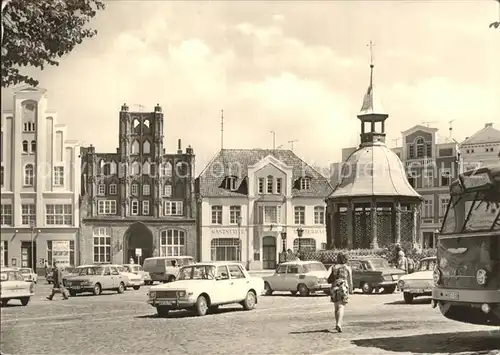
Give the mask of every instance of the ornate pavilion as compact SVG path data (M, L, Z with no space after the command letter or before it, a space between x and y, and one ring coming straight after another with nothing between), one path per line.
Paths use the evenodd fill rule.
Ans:
M419 211L422 198L413 188L408 181L406 172L402 162L396 154L386 146L385 121L389 116L375 100L373 86L373 71L374 67L373 62L370 66L370 83L364 98L361 110L357 116L361 123L361 144L342 165L340 180L332 193L326 198L327 206L327 240L329 248L347 249L382 248L394 243L398 243L406 247L418 247L417 238L419 234Z

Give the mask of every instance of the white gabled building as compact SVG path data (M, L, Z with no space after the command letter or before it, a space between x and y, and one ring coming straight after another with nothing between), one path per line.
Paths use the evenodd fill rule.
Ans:
M13 98L13 110L2 111L1 124L1 250L0 266L34 267L40 274L44 272L44 261L70 265L77 264L77 238L79 227L80 163L79 155L80 149L78 142L68 140L66 126L58 122L56 114L47 110L47 95L44 89L27 88L16 91Z
M198 199L198 237L200 260L223 260L240 261L250 269L274 269L279 260L279 255L283 248L297 250L310 251L326 249L325 209L326 205L324 199L331 193L332 189L327 179L289 150L245 149L223 149L213 159L196 180ZM298 228L303 230L299 243Z
M480 130L471 136L466 138L460 145L460 151L464 166L464 170L470 170L480 166L486 165L495 164L500 162L500 131L494 128L492 123L487 123L484 128Z

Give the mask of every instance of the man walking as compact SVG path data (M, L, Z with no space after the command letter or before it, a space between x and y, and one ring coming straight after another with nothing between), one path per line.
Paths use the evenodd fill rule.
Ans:
M53 287L51 295L46 298L51 301L56 293L61 293L64 300L68 300L67 291L63 284L61 268L57 267L55 262L54 261L53 276Z

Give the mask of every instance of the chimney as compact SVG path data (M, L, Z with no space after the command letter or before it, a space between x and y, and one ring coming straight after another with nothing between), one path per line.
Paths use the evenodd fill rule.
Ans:
M183 153L181 143L181 139L178 139L178 147L177 154L181 154Z
M493 123L486 123L485 126L485 128L489 127L493 127Z
M189 144L188 148L186 148L186 154L191 155L193 155L194 154L193 149Z

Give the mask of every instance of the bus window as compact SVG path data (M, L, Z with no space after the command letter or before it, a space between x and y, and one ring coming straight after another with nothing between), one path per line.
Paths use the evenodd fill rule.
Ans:
M487 202L483 199L479 200L465 202L466 210L470 212L466 222L464 232L482 231L486 231L491 229L493 224L497 217L500 210L500 203L491 202ZM494 229L498 229L498 225L496 225Z

